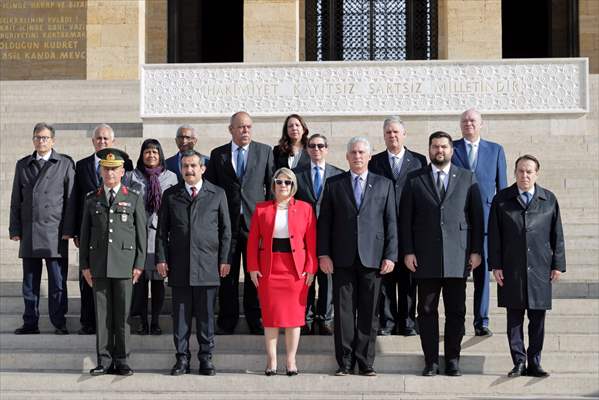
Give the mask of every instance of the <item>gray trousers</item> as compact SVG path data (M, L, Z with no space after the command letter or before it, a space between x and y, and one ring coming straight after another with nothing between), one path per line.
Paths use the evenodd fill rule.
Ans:
M108 278L94 278L94 295L97 327L96 342L98 364L107 367L114 363L116 367L122 364L126 364L130 353L129 345L130 333L130 325L128 321L132 294L132 283L131 278L120 279Z

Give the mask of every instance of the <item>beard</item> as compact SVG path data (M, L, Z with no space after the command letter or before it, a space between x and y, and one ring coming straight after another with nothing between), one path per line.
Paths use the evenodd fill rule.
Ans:
M441 160L435 157L432 157L431 159L431 163L436 166L439 167L443 167L449 164L450 163L450 159L445 157Z

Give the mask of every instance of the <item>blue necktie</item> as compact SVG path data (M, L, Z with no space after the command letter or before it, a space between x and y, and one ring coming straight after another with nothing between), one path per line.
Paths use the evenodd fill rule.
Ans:
M96 174L98 186L101 186L103 182L103 180L100 171L100 164L98 163L96 167Z
M470 166L471 171L474 171L476 168L476 159L475 155L474 146L470 143L468 143L468 159Z
M360 182L362 177L358 176L355 178L354 187L354 195L357 207L359 209L361 205L362 195L362 188Z
M236 175L240 180L243 176L245 171L244 158L244 150L242 147L238 147L237 150L237 158L236 160L237 168Z
M532 198L532 197L531 193L527 192L523 192L522 194L524 201L525 205L528 206Z
M314 178L313 182L314 192L316 196L317 200L319 198L321 193L322 187L322 185L320 173L320 166L316 166L312 169L314 169Z
M393 156L392 159L392 171L394 180L397 180L399 176L400 172L400 170L399 157Z

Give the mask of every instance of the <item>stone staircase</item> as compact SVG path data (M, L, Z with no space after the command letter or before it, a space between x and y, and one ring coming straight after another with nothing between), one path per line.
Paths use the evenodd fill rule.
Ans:
M473 336L471 313L473 284L468 283L467 303L468 311L461 366L465 375L460 378L438 377L430 379L418 376L424 362L418 337L384 337L377 340L376 378L355 377L341 378L332 376L335 366L332 337L302 336L298 355L299 377L263 377L265 359L262 337L248 335L242 318L235 336L217 336L215 358L217 377L186 376L175 378L167 375L174 361L169 292L161 320L162 336L132 336L131 364L137 374L126 378L110 376L91 378L86 371L95 365L95 337L74 335L79 326L79 292L77 278L77 251L71 244L68 290L69 295L68 336L55 336L47 315L47 284L44 271L42 286L40 335L16 336L11 332L22 323L21 264L17 256L18 244L8 239L8 214L15 160L32 151L31 132L34 123L41 120L58 125L56 149L79 160L92 152L88 128L100 122L127 125L128 132L117 130L117 142L135 161L142 141L139 114L139 83L134 81L102 82L93 81L0 82L0 288L0 399L50 398L73 399L85 398L254 399L303 398L355 399L440 398L566 398L599 396L599 161L597 155L599 139L599 75L591 78L591 111L587 116L557 120L523 116L516 121L500 117L484 119L491 133L488 137L505 145L509 166L520 153L531 152L542 157L541 183L555 192L560 203L566 238L568 271L554 288L554 308L547 315L543 365L552 375L547 379L526 378L508 379L505 374L512 367L505 332L505 311L496 307L496 286L491 286L491 328L496 334L488 339ZM307 121L313 131L323 133L331 139L331 161L344 167L344 144L351 135L369 133L377 149L381 150L380 118L365 117L348 123L327 117ZM428 131L448 125L457 126L455 118L428 120L415 116L405 120L410 132L408 145L418 151L424 151ZM210 149L229 140L226 120L210 120L205 123L190 121L200 128L200 151L208 153ZM275 143L281 130L278 119L257 119L254 127L260 141ZM175 151L173 125L167 122L160 138L167 155ZM549 134L533 129L529 125L549 127ZM281 342L279 366L284 368L284 350ZM192 338L192 353L198 346ZM508 127L513 129L514 135L507 135Z

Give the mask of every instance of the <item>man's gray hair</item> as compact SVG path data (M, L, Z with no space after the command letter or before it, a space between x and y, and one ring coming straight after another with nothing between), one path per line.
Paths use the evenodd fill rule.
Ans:
M205 165L204 157L198 152L192 149L193 150L187 150L182 153L180 163L181 163L180 168L182 165L183 158L196 156L198 159L198 163L201 167Z
M383 130L386 130L388 126L389 125L393 123L399 124L405 131L405 126L403 122L400 117L395 115L396 116L390 116L385 119L383 125Z
M176 137L179 137L182 133L183 130L190 130L193 136L197 138L197 132L195 128L189 124L184 124L180 126L179 126L176 132Z
M372 147L369 141L366 137L362 136L353 136L349 141L347 145L347 153L351 152L355 144L360 142L365 144L367 149L367 150L370 155L372 151Z
M95 138L97 133L102 130L107 130L110 134L112 140L114 140L115 136L115 134L113 128L109 125L105 123L101 123L94 128L92 136L93 137Z

